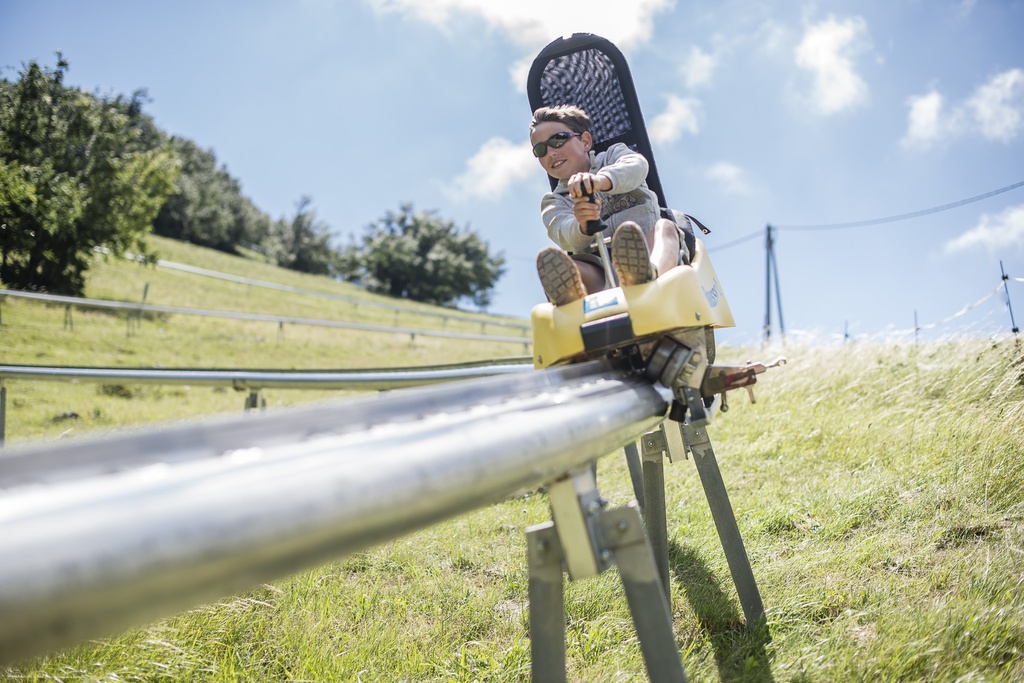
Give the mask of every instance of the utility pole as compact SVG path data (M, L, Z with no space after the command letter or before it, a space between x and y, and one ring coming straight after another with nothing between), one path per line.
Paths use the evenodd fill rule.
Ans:
M1019 331L1014 319L1007 283L1008 277L1005 272L1002 260L1000 260L1001 280L1002 278L1006 300L1006 304L1010 315L1012 332L1016 335Z
M772 292L773 273L775 297L778 313L780 338L784 338L784 327L781 303L781 296L778 275L778 268L774 250L773 227L767 223L766 228L766 285L765 289L766 295L764 332L764 340L765 344L770 342L772 329L771 316Z

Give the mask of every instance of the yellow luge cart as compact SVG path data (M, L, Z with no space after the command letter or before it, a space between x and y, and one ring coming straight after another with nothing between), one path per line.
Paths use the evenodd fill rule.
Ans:
M644 345L653 343L661 336L682 333L693 328L718 328L734 326L734 320L721 284L701 241L696 239L696 250L690 264L676 267L649 283L627 287L619 287L591 294L582 299L559 307L546 303L535 305L531 316L535 367L541 368L584 360L607 354L622 346L632 344Z

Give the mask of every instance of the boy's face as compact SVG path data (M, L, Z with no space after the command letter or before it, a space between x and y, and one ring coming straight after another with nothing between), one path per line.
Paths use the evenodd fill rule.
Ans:
M548 174L560 180L567 180L576 173L590 172L590 163L589 152L592 146L592 139L589 132L585 132L581 135L571 137L560 147L556 148L551 145L547 145L547 152L537 159ZM531 136L531 145L548 141L554 134L562 132L572 132L570 128L561 122L546 121L538 124Z

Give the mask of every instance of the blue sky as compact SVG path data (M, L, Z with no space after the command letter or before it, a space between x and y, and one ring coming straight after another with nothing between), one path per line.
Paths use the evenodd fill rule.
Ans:
M145 87L152 100L145 109L163 129L212 149L256 205L275 218L290 214L303 194L342 244L404 201L478 231L508 261L490 311L524 317L543 297L534 269L535 254L549 242L539 218L539 200L548 182L528 149L525 74L537 51L557 36L583 30L604 36L622 48L631 66L669 203L713 228L705 241L738 324L721 339L744 343L760 339L765 312L765 225L802 226L870 220L944 205L1024 181L1024 0L877 0L802 2L639 0L632 2L449 0L235 0L167 3L0 0L0 63L8 80L30 59L52 66L57 48L70 60L69 83L105 94L127 94ZM994 291L1000 283L1000 259L1010 277L1024 277L1024 191L1023 187L953 209L903 221L856 228L778 231L775 249L787 335L875 337L896 330L939 323ZM921 331L923 339L963 332L1009 331L1009 316L1001 293L953 320ZM1024 316L1024 283L1009 281L1018 324Z

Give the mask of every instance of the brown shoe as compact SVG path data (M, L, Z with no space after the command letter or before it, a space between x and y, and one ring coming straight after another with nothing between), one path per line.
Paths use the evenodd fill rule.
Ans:
M656 272L650 260L650 256L645 238L641 229L635 222L627 221L620 225L616 230L611 242L611 258L614 269L619 280L619 285L623 287L646 283L656 278Z
M542 286L547 297L555 306L561 306L584 297L586 294L578 268L566 252L554 247L549 247L540 251L537 257L537 268Z

